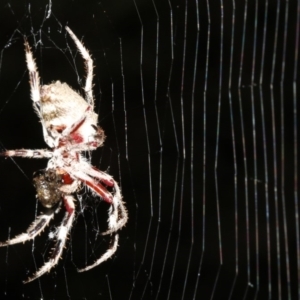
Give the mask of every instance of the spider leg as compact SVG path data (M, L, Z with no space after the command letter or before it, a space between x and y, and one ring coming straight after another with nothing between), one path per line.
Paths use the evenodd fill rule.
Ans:
M56 232L57 241L55 245L54 249L50 258L33 276L23 282L26 283L33 281L47 272L58 263L59 258L60 258L66 242L67 236L70 230L74 220L74 213L75 209L74 200L73 196L69 195L65 195L63 198L66 210L67 211L61 225L58 229L57 234Z
M119 187L115 181L115 188L116 192L113 199L112 206L109 211L109 216L108 223L109 229L101 235L107 234L111 234L117 231L126 224L128 217L127 212L121 199L121 195ZM114 255L118 247L119 235L115 233L111 247L98 259L92 264L84 268L76 270L79 272L87 271L99 265Z
M91 108L92 107L88 106L81 118L75 122L69 127L67 127L63 130L62 135L64 137L68 136L73 133L83 124L91 110Z
M103 235L110 234L117 231L121 228L127 223L128 217L127 211L122 200L121 192L119 187L116 181L109 175L95 168L90 166L87 162L83 161L79 163L84 172L74 171L66 167L67 172L73 175L82 181L94 191L101 196L104 200L112 205L110 209L108 222L109 224L109 229L105 232L101 234ZM92 177L96 178L103 182L110 187L114 187L115 191L114 195L107 191L107 190L101 183L96 181Z
M64 170L68 173L84 183L85 184L93 191L97 194L101 196L106 202L111 203L112 203L113 199L113 197L111 193L107 191L107 190L101 183L96 181L85 173L84 172L75 170L69 167L64 167Z
M88 106L81 118L76 121L72 124L64 129L61 134L61 138L59 140L58 146L64 146L67 141L71 140L72 144L68 146L70 150L79 151L83 151L83 149L90 150L95 149L99 147L103 144L105 137L103 130L99 126L95 128L95 133L90 140L84 140L83 134L78 134L78 129L84 124L86 120L90 118L93 113L90 106Z
M87 50L68 26L65 27L65 28L76 45L81 55L85 62L87 74L85 85L86 102L87 101L94 109L94 102L92 90L93 69L93 61L88 51Z
M126 224L128 219L128 215L126 209L122 200L120 189L117 183L109 175L105 174L109 179L112 180L115 191L109 212L108 225L108 230L101 235L105 235L112 234L116 232ZM118 246L119 236L118 234L114 234L112 245L103 255L92 264L84 268L78 270L78 272L82 272L87 271L99 265L108 259L113 256L116 251ZM100 174L102 174L96 169L93 170L98 173L98 178L101 179Z
M107 260L108 259L113 256L113 255L116 251L118 246L119 236L118 234L115 234L113 242L112 241L112 246L98 259L92 264L86 267L81 269L77 269L78 272L82 272L87 271L99 265L103 262Z
M26 61L30 79L31 94L31 98L33 102L33 106L35 111L39 117L42 125L43 131L44 139L46 143L51 145L51 138L49 138L49 136L45 126L43 117L42 117L40 109L41 96L40 89L41 91L40 84L40 79L37 67L34 59L32 53L31 48L28 43L26 39L25 38L24 45L25 45L25 49Z
M32 53L31 49L26 39L24 43L25 47L26 57L27 67L29 72L31 91L31 97L35 109L40 118L41 118L40 109L39 111L40 99L41 99L40 94L40 80L38 71Z
M43 231L53 217L55 212L56 213L60 210L60 206L55 210L49 210L48 212L41 215L37 217L37 218L30 226L25 233L18 235L12 239L10 239L5 242L0 243L0 247L2 247L28 241L33 239L39 234Z
M111 234L118 231L119 230L127 223L128 219L128 214L123 202L121 194L120 189L117 183L114 180L114 185L115 191L113 200L112 205L109 211L108 226L108 230L100 234L102 235L106 235Z
M37 149L33 150L27 149L19 149L15 150L8 150L0 153L0 156L11 157L15 157L34 158L52 158L53 156L53 152L46 149Z
M115 182L113 178L111 176L104 172L100 170L95 167L91 166L88 162L82 160L81 162L80 160L80 164L85 173L94 178L96 178L105 183L107 186L112 187L114 186Z

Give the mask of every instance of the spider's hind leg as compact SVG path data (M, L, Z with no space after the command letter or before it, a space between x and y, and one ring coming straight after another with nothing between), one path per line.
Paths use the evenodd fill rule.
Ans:
M69 195L65 195L63 198L65 206L66 212L65 216L62 223L58 229L56 234L57 240L50 258L33 276L23 282L26 283L33 281L47 272L58 263L59 258L60 258L64 248L68 234L70 231L72 224L73 224L75 208L73 196Z
M0 247L2 247L19 243L23 243L30 240L34 239L37 235L41 233L49 223L52 218L53 218L54 214L58 212L60 208L60 204L57 209L51 209L49 210L45 213L37 217L37 218L30 226L25 233L18 235L12 239L10 239L5 242L0 243Z
M118 246L119 236L118 234L115 234L113 239L111 247L98 259L92 264L88 266L81 269L77 269L78 272L84 272L94 268L95 267L99 265L103 262L107 260L113 256L113 255L116 251Z
M78 272L82 272L87 271L99 265L113 256L117 249L119 240L119 236L117 232L119 230L126 224L128 220L128 216L127 211L122 200L120 189L117 183L111 178L113 180L114 184L115 191L109 212L108 225L108 230L101 235L105 235L112 234L113 236L112 243L109 249L98 259L92 264L84 268L78 270Z

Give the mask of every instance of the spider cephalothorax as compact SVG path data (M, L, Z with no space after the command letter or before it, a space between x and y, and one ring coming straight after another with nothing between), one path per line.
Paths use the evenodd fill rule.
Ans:
M109 175L92 166L80 152L95 150L103 144L105 137L103 130L98 125L98 116L94 111L94 102L92 90L93 62L87 50L70 29L66 27L67 31L75 43L85 62L87 74L84 90L85 94L85 99L66 84L59 81L54 82L48 85L40 85L40 80L38 72L29 44L25 39L26 60L30 78L31 96L34 108L42 124L44 139L50 149L31 150L27 149L8 150L0 154L7 157L15 156L33 158L45 158L49 159L46 169L37 171L34 175L33 183L36 189L38 199L48 210L36 219L26 232L0 244L1 247L27 241L36 237L49 223L55 213L61 206L56 203L63 203L66 211L64 219L56 232L56 245L48 261L30 278L24 282L29 282L41 276L57 264L65 245L67 236L71 228L74 218L75 207L74 202L74 195L82 185L86 186L95 194L110 204L108 223L108 230L101 234L114 234L111 247L97 260L91 265L78 271L86 271L98 265L112 256L116 251L118 244L118 236L117 231L125 225L128 219L127 212L122 200L120 189L116 181Z

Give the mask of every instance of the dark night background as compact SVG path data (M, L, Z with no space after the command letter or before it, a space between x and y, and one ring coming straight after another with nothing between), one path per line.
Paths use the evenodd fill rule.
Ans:
M83 189L79 194L85 209L81 211L77 201L78 213L66 248L58 266L38 280L26 285L21 283L47 260L53 243L48 236L59 223L63 215L57 215L45 232L32 242L0 249L0 299L256 299L299 299L300 282L297 255L297 226L295 204L296 187L294 149L294 99L299 100L299 78L294 81L296 37L297 21L297 1L273 1L268 3L266 24L265 1L224 1L223 36L221 29L221 1L194 1L109 0L99 1L26 1L4 1L0 5L0 149L34 149L45 148L39 121L32 108L23 43L24 35L32 46L43 84L59 79L81 92L84 68L80 55L75 55L75 46L64 30L66 24L82 40L94 59L94 93L99 122L107 137L104 146L93 153L92 164L114 176L120 184L130 218L127 227L120 232L120 241L116 256L89 272L77 273L76 269L91 263L107 249L110 240L97 235L106 228L108 205L94 198ZM13 159L0 158L0 241L24 231L43 208L36 202L32 178L33 172L46 166L46 160ZM234 39L232 44L232 16L235 12ZM284 39L285 25L288 25L286 44ZM197 11L199 11L199 37L197 29ZM264 118L261 114L261 102L264 107ZM230 95L232 103L232 120L230 112ZM285 22L286 3L289 8ZM264 148L267 157L265 169ZM269 221L266 213L269 203ZM229 82L232 66L231 89ZM256 132L256 145L252 133ZM253 64L253 49L256 56Z

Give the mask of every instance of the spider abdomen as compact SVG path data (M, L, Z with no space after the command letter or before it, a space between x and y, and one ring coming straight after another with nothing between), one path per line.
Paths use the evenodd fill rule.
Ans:
M98 120L98 116L95 112L91 110L89 105L85 99L83 98L67 84L57 81L47 85L43 85L41 88L41 95L40 108L45 127L50 137L55 140L60 138L60 145L64 144L67 141L72 144L87 144L89 149L94 149L102 145L104 140L103 130L97 126ZM76 126L67 139L63 134L64 130L71 127L74 123L74 120L80 122L78 126ZM54 147L51 143L50 147ZM83 115L86 118L82 119Z
M87 102L76 92L65 83L60 82L59 80L48 85L43 85L41 88L41 110L42 116L47 128L51 125L64 123L65 125L69 125L73 124L74 120L79 119L86 110L88 106ZM94 123L97 123L97 115L93 112Z

